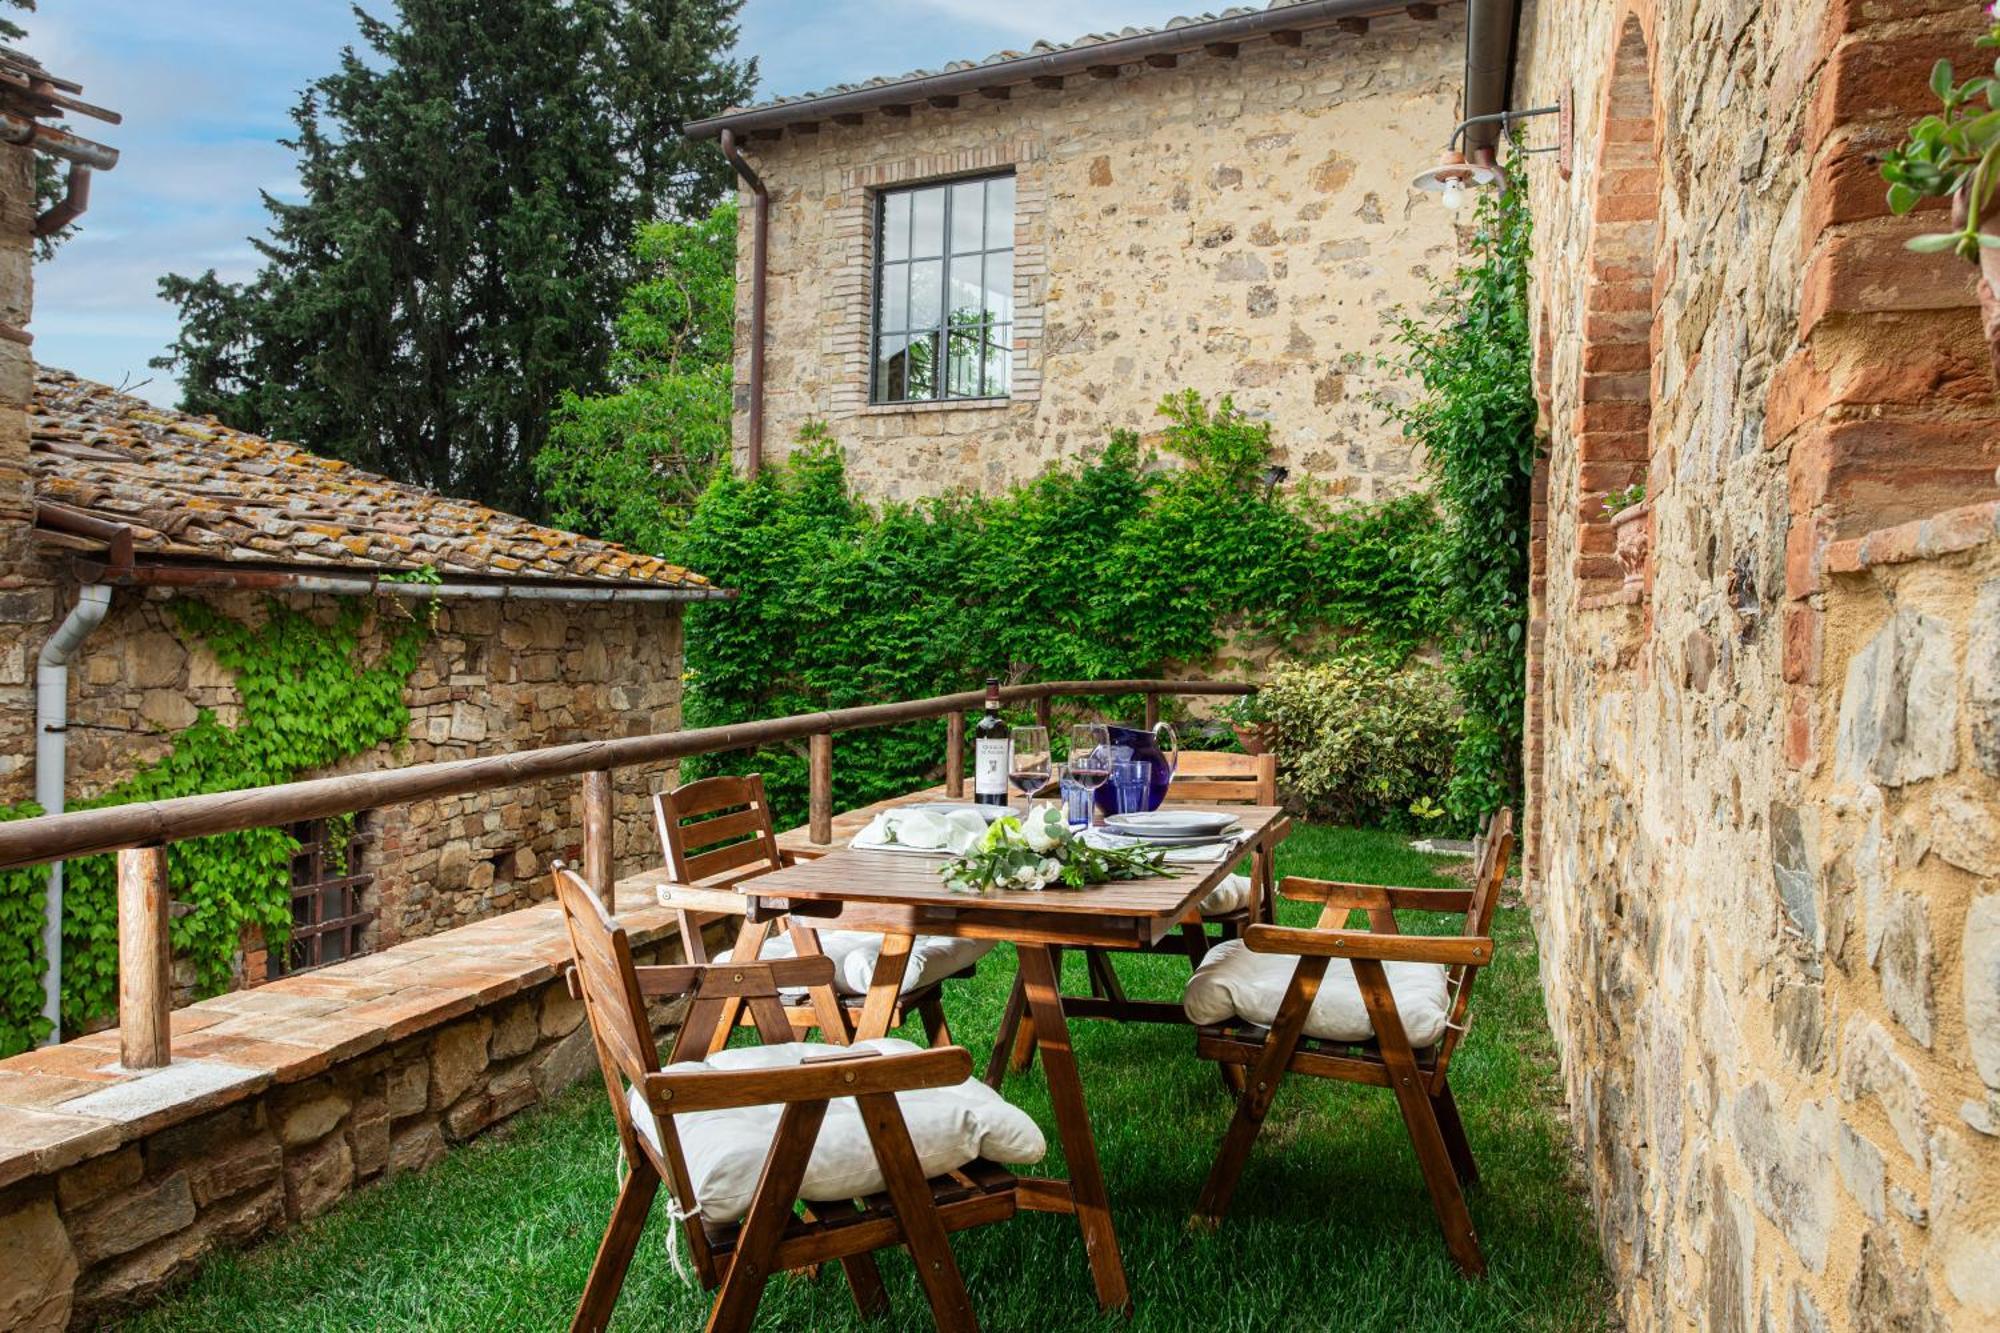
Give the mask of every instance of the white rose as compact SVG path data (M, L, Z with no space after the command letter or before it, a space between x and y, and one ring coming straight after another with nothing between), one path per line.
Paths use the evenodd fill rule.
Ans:
M1030 849L1038 853L1046 853L1055 849L1063 840L1058 830L1061 813L1052 809L1039 809L1031 813L1024 830L1027 843Z
M1043 884L1056 882L1060 877L1062 870L1062 863L1054 858L1045 858L1040 863L1040 871Z

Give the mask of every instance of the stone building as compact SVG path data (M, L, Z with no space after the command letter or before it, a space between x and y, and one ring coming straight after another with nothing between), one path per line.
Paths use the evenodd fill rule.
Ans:
M1271 423L1280 463L1361 500L1398 495L1418 485L1421 461L1372 400L1396 381L1384 368L1390 307L1422 303L1430 274L1451 267L1457 248L1450 215L1406 184L1432 158L1455 119L1459 7L1381 5L1374 19L1334 13L1343 6L1283 3L1081 39L763 104L690 127L695 136L731 135L748 171L739 252L736 456L745 463L761 411L761 455L782 457L808 422L823 421L844 449L856 488L875 498L908 498L962 486L993 490L1100 447L1114 430L1156 431L1159 399L1182 388L1223 395ZM753 364L759 186L769 197L762 368Z
M1574 100L1574 164L1525 159L1537 239L1532 285L1546 454L1539 478L1530 697L1528 867L1548 1001L1614 1284L1633 1328L1964 1329L2000 1327L2000 511L2000 409L1969 266L1903 246L1944 214L1890 217L1873 158L1937 103L1926 83L1939 56L1973 69L1983 14L1942 0L1546 0L1523 6L1511 70L1515 108ZM1474 0L1469 24L1505 35L1513 4ZM1641 480L1648 500L1611 521L1602 496ZM1525 127L1530 143L1559 133L1545 120ZM1468 96L1467 115L1501 109Z

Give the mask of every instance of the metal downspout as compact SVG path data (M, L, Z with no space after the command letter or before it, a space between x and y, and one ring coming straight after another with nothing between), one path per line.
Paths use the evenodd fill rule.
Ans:
M85 639L102 622L111 605L112 589L102 584L84 584L77 603L45 643L39 654L36 677L36 722L35 799L46 815L64 812L66 795L67 721L69 663ZM48 866L44 929L45 969L43 1013L52 1025L44 1044L60 1042L61 1016L63 863L59 861Z
M1469 121L1509 109L1519 8L1516 0L1469 0L1467 17L1464 95L1461 120ZM1467 126L1464 149L1468 160L1490 164L1494 161L1504 127L1495 120Z
M763 459L766 307L766 279L768 256L769 194L760 177L742 156L733 131L725 128L720 133L720 147L726 158L754 195L752 253L748 439L746 473L753 478L760 473Z

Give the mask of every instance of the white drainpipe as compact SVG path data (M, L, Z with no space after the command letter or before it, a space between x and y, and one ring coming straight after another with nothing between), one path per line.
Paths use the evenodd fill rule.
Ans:
M78 602L40 650L36 677L36 732L35 799L47 815L64 812L66 791L68 667L84 639L102 622L110 607L111 587L88 583L81 588ZM63 864L57 861L48 867L44 944L46 961L44 1013L52 1027L44 1045L60 1041Z

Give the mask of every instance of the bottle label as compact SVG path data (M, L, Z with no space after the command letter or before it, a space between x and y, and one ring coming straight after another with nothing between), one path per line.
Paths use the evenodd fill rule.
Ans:
M975 748L974 792L976 796L1006 796L1008 788L1008 773L1011 745L1007 739L977 740Z

